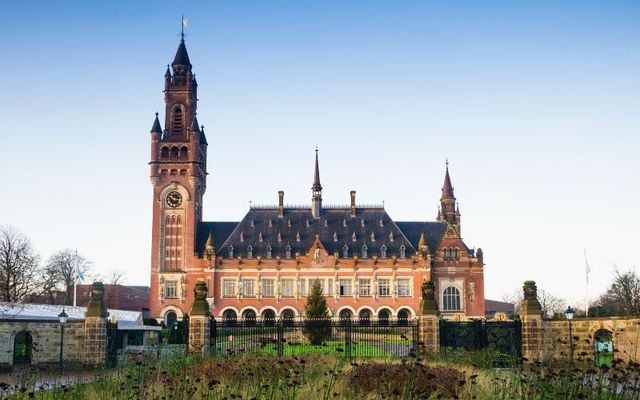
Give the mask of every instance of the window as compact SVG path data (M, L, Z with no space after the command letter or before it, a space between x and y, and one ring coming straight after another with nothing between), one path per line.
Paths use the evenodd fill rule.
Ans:
M325 292L323 289L323 293L328 296L332 296L334 292L334 288L333 279L327 279L327 289Z
M361 250L361 257L363 258L367 258L368 254L368 249L366 245L363 245L363 246Z
M267 297L274 297L275 293L274 288L275 287L273 279L262 279L261 284L262 285L261 290L262 296Z
M403 260L406 256L406 248L403 244L401 247L400 245L400 258L403 258Z
M285 256L288 260L289 259L291 258L291 247L288 245L287 244L285 251Z
M300 279L298 283L298 295L301 296L305 296L307 295L306 286L306 279Z
M391 285L391 281L392 280L384 278L386 279L378 279L378 295L381 296L390 296L391 294L391 289L390 291Z
M266 250L266 258L272 258L272 250L271 246L268 246Z
M387 256L387 247L384 245L383 245L380 250L381 259L382 258L386 258Z
M351 279L339 279L339 295L342 296L351 296L352 294L352 283Z
M291 279L282 279L281 282L281 295L284 297L292 297L293 295L293 280Z
M253 259L253 250L252 246L248 246L247 251L247 258L251 259L252 257Z
M181 135L183 132L183 113L181 108L177 106L174 110L173 115L173 134L176 135Z
M254 297L255 295L255 281L252 279L243 279L242 282L242 295L245 297Z
M233 246L229 246L228 249L228 258L233 258L234 256L234 251Z
M371 280L369 279L359 279L359 296L371 296Z
M347 245L344 245L342 249L343 254L343 258L348 258L349 256L349 250Z
M236 285L235 280L229 279L223 279L222 284L223 290L223 294L222 292L223 297L233 297L237 294L235 293Z
M456 288L452 286L445 288L443 295L443 310L448 311L456 311L460 310L460 291Z
M410 279L406 278L401 278L397 279L397 295L400 296L410 296L411 292Z
M166 281L165 284L165 298L178 298L178 282L176 281Z

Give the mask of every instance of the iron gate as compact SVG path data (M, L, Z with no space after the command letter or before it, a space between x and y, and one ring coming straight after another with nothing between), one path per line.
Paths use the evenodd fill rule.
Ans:
M470 351L487 350L487 354L495 358L497 364L502 364L513 361L520 362L522 357L521 332L521 321L486 321L482 320L464 321L454 321L440 320L440 344L441 350L445 352L449 349L464 349Z
M107 352L106 363L107 367L115 367L117 360L117 353L118 347L122 347L122 343L118 343L118 339L122 342L122 338L118 335L117 322L113 322L107 321Z
M212 352L217 355L231 355L249 352L284 356L298 356L321 353L350 358L355 357L405 357L418 354L418 321L406 319L342 319L310 320L286 318L284 319L211 320L211 340ZM310 339L314 334L322 338L319 344L312 344Z

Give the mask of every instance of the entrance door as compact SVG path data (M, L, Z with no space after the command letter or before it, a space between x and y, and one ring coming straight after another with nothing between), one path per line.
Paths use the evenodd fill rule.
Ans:
M613 332L603 329L597 331L594 335L595 351L595 355L596 365L599 366L605 365L611 368L613 359Z
M22 331L16 334L14 343L13 362L14 365L19 364L30 364L32 355L32 338L31 334L27 331Z

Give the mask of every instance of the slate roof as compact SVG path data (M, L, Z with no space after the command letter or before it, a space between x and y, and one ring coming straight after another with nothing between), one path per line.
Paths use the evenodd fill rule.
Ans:
M278 218L278 208L251 208L241 222L201 222L197 233L196 250L202 256L210 230L213 234L214 242L218 256L228 257L229 245L233 247L234 257L241 256L246 257L250 245L254 256L266 257L267 249L271 247L272 257L280 256L284 258L287 246L291 247L291 257L297 252L305 254L311 246L317 235L330 255L337 251L342 258L344 245L349 249L349 256L361 255L362 249L366 244L368 256L380 255L383 244L387 249L387 257L400 254L400 247L405 246L407 258L415 254L421 233L424 231L426 243L431 252L435 251L447 228L447 222L394 222L383 208L374 207L357 209L355 218L351 217L349 208L323 208L319 219L314 219L309 208L284 208L284 218Z
M172 65L182 65L186 66L190 68L192 67L187 51L184 39L182 39L177 50L175 57L172 63Z

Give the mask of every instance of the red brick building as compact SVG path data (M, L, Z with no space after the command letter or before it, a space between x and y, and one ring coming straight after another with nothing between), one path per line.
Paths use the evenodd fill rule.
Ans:
M138 311L145 315L149 313L149 287L143 286L128 286L117 284L104 284L105 291L104 298L106 306L111 309ZM71 305L73 301L72 299L67 300L67 295L66 291L55 291L49 296L43 296L33 300L31 303L39 303L59 305ZM90 299L92 284L78 284L76 288L76 300L77 306L86 306Z
M394 222L382 206L361 206L356 203L356 192L350 192L350 205L342 207L323 205L317 149L310 206L292 207L284 205L284 193L280 191L278 204L273 206L252 206L240 222L202 222L203 197L207 181L207 142L203 127L199 126L196 116L198 87L183 38L173 61L165 74L165 113L163 130L157 114L151 132L150 176L153 187L153 210L151 276L151 315L166 320L180 318L191 309L195 281L206 281L212 313L216 318L286 317L302 315L311 282L319 278L333 315L367 318L412 317L419 312L421 285L424 280L435 281L440 311L446 316L462 313L468 316L485 317L482 250L469 248L461 239L460 215L447 166L437 221Z

